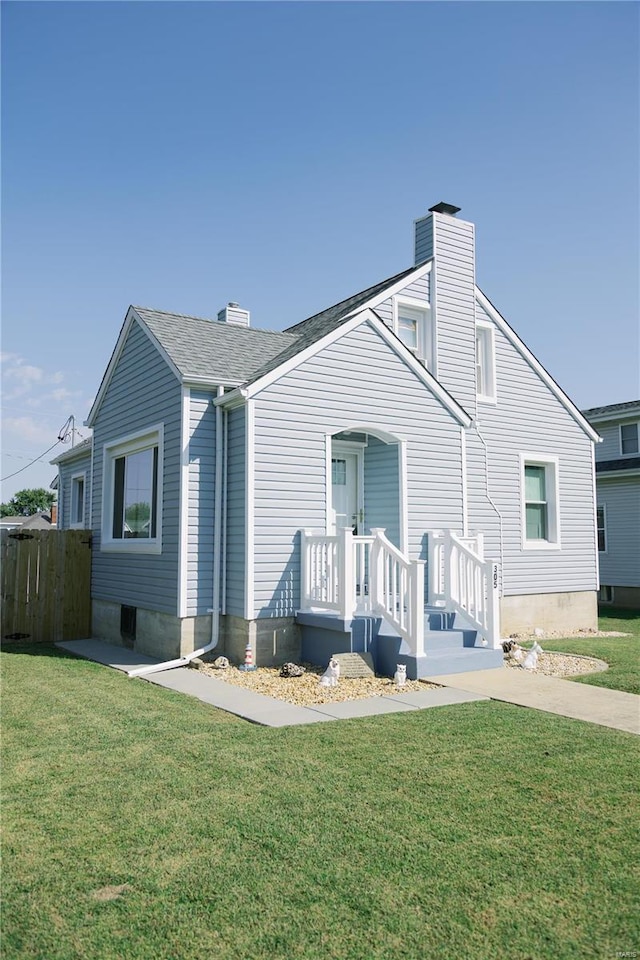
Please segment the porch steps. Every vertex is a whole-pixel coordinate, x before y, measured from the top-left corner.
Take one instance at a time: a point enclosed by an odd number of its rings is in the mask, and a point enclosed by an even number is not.
[[[399,663],[406,662],[408,673],[418,677],[443,675],[471,671],[497,668],[503,666],[503,653],[501,649],[496,650],[483,647],[476,630],[470,627],[459,614],[428,606],[425,610],[425,631],[424,635],[425,657],[417,659],[406,654],[406,645],[383,623],[375,641],[380,665],[384,662],[385,672],[390,670],[394,659]]]

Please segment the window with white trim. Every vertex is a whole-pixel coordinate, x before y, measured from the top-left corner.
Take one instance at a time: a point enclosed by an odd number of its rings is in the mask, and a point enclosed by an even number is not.
[[[496,402],[496,378],[494,328],[491,324],[477,323],[476,328],[476,390],[478,399],[487,401]]]
[[[607,548],[606,541],[606,511],[604,506],[597,506],[597,529],[598,551],[601,552],[606,552]]]
[[[104,483],[101,549],[106,550],[145,553],[161,553],[161,495],[163,430],[160,426],[148,432],[134,435],[104,447],[103,471]]]
[[[399,296],[394,298],[394,331],[402,341],[415,356],[422,361],[429,371],[433,373],[435,364],[435,355],[434,332],[430,307],[422,301],[412,298]]]
[[[71,527],[84,528],[85,496],[85,473],[81,474],[75,475],[71,478],[71,498],[70,520],[69,522]]]
[[[620,425],[620,443],[621,455],[627,455],[638,454],[640,449],[639,436],[639,424],[637,423],[625,424]]]
[[[556,459],[540,459],[521,455],[522,525],[522,540],[524,549],[555,548],[560,546],[559,500],[558,485],[558,464]]]

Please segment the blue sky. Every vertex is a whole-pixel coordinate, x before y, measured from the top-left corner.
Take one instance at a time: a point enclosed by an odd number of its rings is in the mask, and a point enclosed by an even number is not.
[[[278,330],[412,264],[412,221],[439,199],[454,203],[477,225],[477,282],[579,407],[636,399],[640,395],[638,330],[639,164],[638,5],[624,2],[333,3],[7,2],[2,4],[3,478],[49,447],[69,414],[85,419],[130,302],[210,317],[231,299],[250,309],[254,325]],[[25,486],[47,485],[56,470],[40,462],[2,485],[2,500]]]

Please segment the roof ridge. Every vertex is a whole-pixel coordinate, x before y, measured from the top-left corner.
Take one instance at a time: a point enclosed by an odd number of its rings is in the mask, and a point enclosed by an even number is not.
[[[280,335],[285,334],[293,337],[285,330],[273,330],[265,328],[245,326],[241,324],[230,324],[224,321],[220,321],[214,318],[201,317],[175,312],[162,310],[152,307],[146,307],[138,305],[132,305],[134,310],[156,314],[168,317],[176,317],[182,319],[187,319],[208,324],[215,324],[222,328],[238,330],[247,330],[251,332]]]

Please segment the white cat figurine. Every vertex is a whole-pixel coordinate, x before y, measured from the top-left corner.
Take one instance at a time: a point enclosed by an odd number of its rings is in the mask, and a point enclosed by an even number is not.
[[[337,686],[340,673],[340,666],[338,661],[332,657],[325,672],[321,677],[319,682],[322,686],[333,687]]]
[[[543,652],[541,646],[536,642],[535,642],[526,655],[522,665],[523,668],[529,670],[533,670],[537,669],[537,663],[539,654]]]
[[[394,681],[398,687],[403,687],[406,683],[406,664],[397,664],[396,671],[394,675]]]

